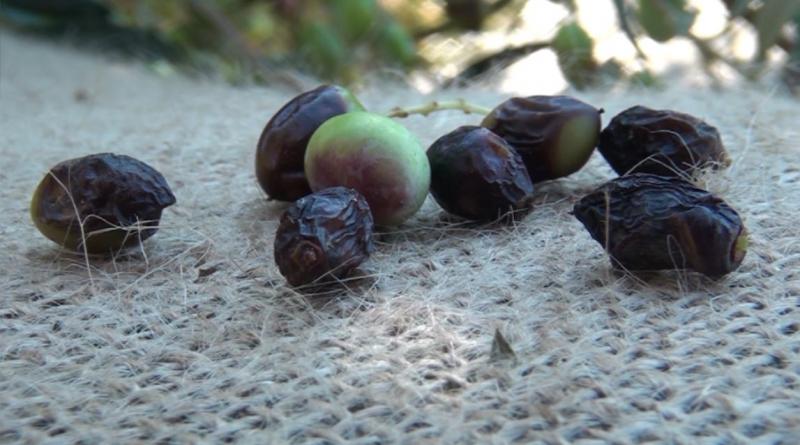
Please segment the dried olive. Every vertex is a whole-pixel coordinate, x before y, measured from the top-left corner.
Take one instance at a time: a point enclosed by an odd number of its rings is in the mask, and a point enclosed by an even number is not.
[[[656,110],[641,106],[634,106],[615,116],[601,134],[598,149],[613,169],[620,175],[633,172],[648,173],[666,176],[680,176],[693,173],[694,169],[729,165],[729,160],[717,129],[703,121],[687,114],[669,110]]]
[[[512,210],[525,209],[530,202],[534,188],[520,155],[501,138],[486,128],[474,126],[463,126],[435,141],[427,152],[431,168],[431,192],[436,201],[448,212],[468,219],[479,220],[492,220]]]
[[[577,202],[574,207],[574,214],[585,226],[593,238],[606,248],[615,265],[630,270],[690,269],[712,277],[719,277],[736,269],[744,258],[747,247],[747,234],[739,215],[721,199],[680,178],[645,174],[633,174],[620,177],[603,185]]]
[[[345,88],[333,85],[323,85],[313,90],[303,93],[289,101],[274,115],[264,128],[257,145],[255,164],[256,175],[260,185],[271,199],[286,201],[293,201],[312,192],[304,172],[304,158],[307,145],[312,135],[320,125],[332,117],[351,111],[364,109],[358,100]]]
[[[85,236],[85,250],[92,253],[107,253],[135,245],[156,233],[163,209],[175,203],[175,198],[163,176],[150,166],[129,156],[103,153],[64,161],[54,166],[39,184],[34,193],[31,205],[31,216],[37,228],[49,239],[67,248],[82,250]]]
[[[534,183],[566,176],[580,169],[588,160],[596,145],[601,125],[600,115],[602,111],[576,99],[566,96],[532,96],[523,98],[512,98],[500,104],[483,120],[482,125],[506,140],[521,156],[531,178]]]
[[[330,279],[344,277],[365,260],[374,249],[372,240],[373,228],[373,218],[366,200],[355,190],[343,187],[331,187],[306,196],[298,200],[283,214],[276,234],[274,246],[274,257],[281,273],[293,287]]]

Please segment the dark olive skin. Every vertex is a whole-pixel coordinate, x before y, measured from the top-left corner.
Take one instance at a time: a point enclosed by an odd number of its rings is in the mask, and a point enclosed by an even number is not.
[[[431,194],[443,209],[452,214],[468,219],[482,221],[491,221],[511,211],[527,210],[532,198],[534,187],[519,154],[501,138],[486,128],[475,126],[462,126],[434,142],[427,152],[428,158],[431,168]]]
[[[150,166],[129,156],[103,153],[64,161],[54,166],[38,185],[31,203],[31,218],[43,235],[65,248],[92,253],[109,253],[138,244],[156,233],[163,209],[174,204],[176,200],[163,176]],[[83,232],[80,226],[80,221],[84,221]]]
[[[613,169],[620,175],[634,172],[649,173],[665,176],[692,176],[697,169],[722,167],[730,164],[729,158],[716,128],[697,118],[687,114],[668,110],[656,110],[641,106],[634,106],[615,116],[601,134],[598,149]]]
[[[481,125],[506,140],[521,156],[531,178],[534,183],[566,176],[579,170],[588,160],[596,145],[601,126],[601,111],[577,99],[566,96],[531,96],[523,98],[512,98],[502,103],[486,116]]]
[[[298,200],[288,208],[282,216],[275,238],[274,247],[274,257],[281,273],[292,287],[310,284],[320,284],[344,277],[369,257],[374,248],[372,239],[374,226],[372,214],[365,198],[353,189],[342,187],[331,187],[306,196]]]
[[[748,241],[747,232],[738,214],[721,199],[679,178],[645,174],[632,174],[615,179],[603,185],[577,202],[574,207],[574,216],[582,222],[593,238],[606,248],[614,265],[631,271],[646,270],[691,269],[715,279],[729,273],[740,265],[746,253]]]
[[[303,93],[289,101],[272,117],[263,130],[257,145],[255,164],[256,176],[261,187],[271,199],[282,201],[293,201],[312,192],[304,172],[304,159],[306,148],[311,137],[319,126],[332,117],[352,111],[363,111],[364,107],[346,88],[334,85],[323,85],[313,90]]]

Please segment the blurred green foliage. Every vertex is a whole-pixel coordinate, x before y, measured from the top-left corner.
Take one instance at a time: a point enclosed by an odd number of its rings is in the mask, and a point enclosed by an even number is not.
[[[511,32],[518,23],[519,12],[526,7],[527,0],[0,0],[0,20],[15,27],[53,33],[66,30],[102,37],[115,36],[111,41],[137,49],[142,53],[169,60],[180,66],[217,70],[233,81],[254,76],[261,81],[287,80],[275,73],[302,70],[327,80],[348,83],[358,80],[362,73],[388,70],[434,69],[462,60],[456,80],[466,80],[499,70],[535,51],[553,49],[565,78],[576,88],[590,87],[608,79],[626,79],[638,85],[659,85],[658,79],[648,70],[623,69],[620,60],[597,61],[594,49],[595,43],[578,21],[581,6],[589,3],[570,0],[549,0],[562,5],[569,12],[562,23],[553,23],[554,34],[551,39],[497,49],[489,53],[473,54],[473,60],[461,54],[431,54],[428,43],[446,38],[456,42],[488,32]],[[622,30],[634,45],[643,63],[648,58],[638,44],[644,37],[663,42],[685,38],[697,46],[710,75],[715,64],[723,64],[741,73],[744,78],[757,78],[764,70],[771,50],[784,53],[786,62],[783,79],[796,91],[800,82],[800,0],[721,0],[728,12],[729,25],[720,35],[704,39],[691,34],[697,13],[686,0],[611,0]],[[758,41],[758,49],[750,60],[736,60],[726,48],[736,27],[751,28]]]

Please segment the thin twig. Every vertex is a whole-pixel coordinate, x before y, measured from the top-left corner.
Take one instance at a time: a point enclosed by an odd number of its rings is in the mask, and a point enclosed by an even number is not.
[[[551,42],[546,42],[534,42],[519,46],[513,47],[508,47],[495,53],[483,57],[472,63],[450,80],[448,81],[446,86],[456,82],[461,82],[472,79],[479,76],[492,69],[496,69],[503,70],[517,61],[537,51],[551,47]]]
[[[697,47],[704,59],[708,62],[718,61],[723,63],[728,66],[747,79],[752,79],[758,74],[748,69],[739,62],[729,58],[720,53],[711,46],[709,42],[692,34],[687,34],[687,36]]]
[[[434,101],[424,105],[406,108],[396,107],[389,111],[386,115],[393,118],[405,118],[415,114],[426,116],[434,112],[449,110],[456,110],[461,111],[466,114],[488,114],[492,111],[487,108],[468,103],[463,99],[458,99],[453,101],[443,101],[445,102]]]
[[[625,34],[634,47],[640,59],[645,60],[648,58],[639,46],[634,33],[630,25],[625,7],[624,0],[614,0],[614,4],[616,9],[619,22],[624,34]]]

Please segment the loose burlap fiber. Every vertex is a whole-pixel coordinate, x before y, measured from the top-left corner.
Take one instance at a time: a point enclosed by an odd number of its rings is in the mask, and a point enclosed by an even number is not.
[[[646,277],[614,274],[602,249],[569,212],[577,198],[614,175],[597,153],[581,173],[539,187],[534,212],[515,224],[475,226],[445,216],[431,199],[410,222],[380,236],[375,254],[359,270],[360,277],[325,295],[303,295],[287,287],[272,259],[272,243],[277,220],[286,205],[267,201],[253,178],[254,147],[265,122],[294,92],[272,88],[234,88],[218,83],[158,76],[140,66],[106,60],[2,33],[0,37],[0,253],[0,443],[38,443],[469,444],[638,444],[800,444],[800,105],[770,87],[744,86],[721,91],[685,86],[668,90],[581,92],[578,97],[606,110],[604,121],[634,103],[676,109],[702,117],[718,127],[734,161],[729,169],[706,175],[701,182],[739,210],[751,234],[750,250],[740,269],[717,282],[686,272],[668,272]],[[140,248],[103,261],[66,253],[37,233],[28,216],[29,196],[49,167],[64,159],[105,151],[132,155],[161,170],[173,188],[179,203],[165,211],[160,231]],[[427,147],[439,135],[480,118],[453,112],[403,120]],[[369,108],[379,111],[429,100],[405,87],[374,84],[359,95]],[[489,107],[510,96],[484,90],[443,92],[438,98],[464,97]],[[496,329],[505,336],[517,357],[491,353]]]

